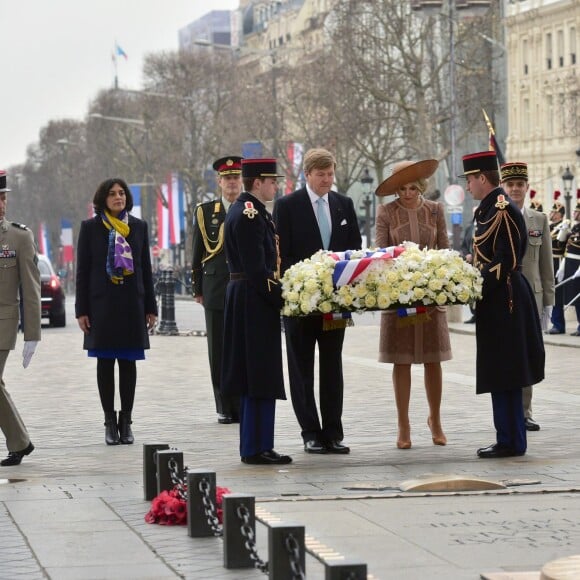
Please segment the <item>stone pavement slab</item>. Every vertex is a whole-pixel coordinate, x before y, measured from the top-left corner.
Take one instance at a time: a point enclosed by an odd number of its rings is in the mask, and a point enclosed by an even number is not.
[[[177,301],[176,310],[181,336],[153,336],[146,361],[138,364],[138,385],[134,418],[135,446],[106,447],[103,440],[103,421],[95,380],[95,363],[82,353],[80,331],[72,323],[64,329],[47,329],[28,370],[21,367],[20,348],[8,358],[6,384],[26,423],[37,448],[18,468],[2,468],[0,476],[25,480],[18,483],[0,485],[0,548],[6,545],[0,552],[0,578],[248,578],[263,576],[255,570],[229,571],[221,566],[221,539],[188,539],[185,529],[148,525],[142,520],[149,507],[142,490],[142,442],[165,442],[182,450],[187,466],[216,471],[219,484],[235,492],[255,494],[261,510],[304,525],[308,534],[346,557],[368,562],[370,579],[478,578],[481,573],[532,571],[551,559],[568,556],[580,549],[577,527],[580,480],[580,440],[578,433],[580,339],[560,335],[558,343],[546,340],[546,380],[534,390],[535,417],[543,429],[529,435],[529,451],[524,457],[484,461],[477,458],[474,451],[494,440],[489,396],[474,396],[475,342],[471,325],[451,324],[454,359],[443,365],[445,387],[442,414],[449,445],[438,448],[431,443],[421,367],[413,367],[411,414],[413,449],[396,449],[396,418],[390,377],[392,366],[376,362],[379,315],[355,317],[356,327],[348,329],[344,351],[345,393],[345,440],[353,450],[349,456],[314,456],[305,454],[289,400],[277,404],[276,448],[293,456],[295,462],[282,468],[243,465],[239,460],[237,425],[217,425],[212,399],[205,338],[186,333],[203,327],[203,310],[190,301]],[[399,491],[403,481],[438,474],[489,478],[508,483],[506,492],[470,494],[412,494]],[[307,558],[308,579],[324,578],[323,566],[311,556]],[[266,529],[260,524],[257,529],[260,552],[266,548]]]

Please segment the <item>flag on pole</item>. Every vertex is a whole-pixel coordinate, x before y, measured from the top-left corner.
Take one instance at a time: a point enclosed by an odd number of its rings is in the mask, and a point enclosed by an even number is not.
[[[39,253],[45,255],[50,259],[51,257],[51,252],[50,243],[45,222],[41,222],[39,226],[38,245]]]
[[[158,192],[157,199],[157,235],[158,239],[157,244],[161,249],[169,249],[169,209],[163,204],[162,195],[166,200],[168,196],[168,188],[167,184],[161,184],[161,192]]]
[[[126,61],[128,58],[128,56],[124,50],[116,43],[115,44],[115,56],[122,56]]]
[[[169,243],[172,245],[179,245],[181,242],[181,234],[185,227],[185,223],[184,208],[185,204],[183,187],[177,173],[173,173],[168,176],[167,183],[167,189],[166,198],[168,202],[169,226]]]
[[[495,133],[493,126],[485,110],[482,108],[482,112],[489,131],[489,151],[495,151],[498,159],[499,166],[506,162],[502,152],[500,147],[496,140]]]
[[[73,235],[72,222],[65,219],[61,219],[61,234],[60,241],[62,248],[62,260],[64,264],[73,262],[74,255],[73,246]]]
[[[135,217],[142,219],[142,200],[141,202],[142,197],[141,193],[142,187],[139,185],[129,184],[129,189],[133,198],[133,207],[130,213]]]

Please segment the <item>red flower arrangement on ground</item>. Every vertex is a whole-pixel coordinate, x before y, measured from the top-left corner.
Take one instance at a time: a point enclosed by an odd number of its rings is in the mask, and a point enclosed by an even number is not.
[[[147,523],[163,525],[187,525],[187,505],[176,485],[176,487],[169,491],[163,491],[152,500],[151,507],[149,511],[144,518]],[[228,488],[218,486],[216,489],[216,515],[220,524],[222,523],[222,501],[225,494],[231,493]]]

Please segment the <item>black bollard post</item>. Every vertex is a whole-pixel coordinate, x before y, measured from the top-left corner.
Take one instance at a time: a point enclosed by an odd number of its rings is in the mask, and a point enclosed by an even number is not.
[[[215,535],[212,526],[205,512],[204,498],[205,494],[200,490],[200,483],[205,480],[208,487],[208,493],[209,499],[215,508],[216,504],[216,476],[215,472],[209,472],[200,469],[198,470],[188,470],[187,475],[187,487],[188,491],[187,502],[187,512],[188,534],[191,537],[205,537]],[[213,515],[217,519],[217,508]]]
[[[252,536],[254,548],[255,546],[255,497],[247,494],[229,494],[223,498],[222,510],[223,508],[223,545],[224,567],[228,569],[241,568],[249,568],[255,566],[245,545],[247,540],[246,536],[242,535],[242,526],[248,529],[244,530]],[[246,523],[238,517],[238,507],[246,516],[247,521]]]
[[[270,523],[268,531],[269,575],[269,580],[292,580],[298,576],[297,571],[301,570],[306,578],[305,565],[305,530],[304,526],[292,525],[285,523]]]
[[[144,499],[148,501],[152,500],[157,494],[157,471],[155,457],[157,451],[169,449],[169,444],[164,444],[155,443],[151,444],[143,444],[143,477]]]
[[[325,580],[367,580],[367,565],[363,563],[347,560],[343,560],[339,561],[324,561],[325,571]]]
[[[170,267],[161,272],[161,318],[158,329],[158,334],[169,335],[178,335],[178,329],[175,320],[175,282],[173,269]]]
[[[176,450],[162,450],[156,452],[157,480],[157,494],[173,489],[174,484],[171,478],[171,472],[169,467],[169,463],[172,459],[175,463],[178,474],[181,478],[183,470],[183,452]]]

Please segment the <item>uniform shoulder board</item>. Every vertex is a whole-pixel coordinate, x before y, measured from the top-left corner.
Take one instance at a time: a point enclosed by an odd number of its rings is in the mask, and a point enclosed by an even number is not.
[[[11,223],[13,226],[23,230],[29,230],[29,229],[26,225],[19,223],[15,222],[11,222]]]
[[[505,210],[505,209],[509,204],[509,202],[503,194],[500,194],[497,199],[496,204],[495,202],[495,207],[501,210]]]

